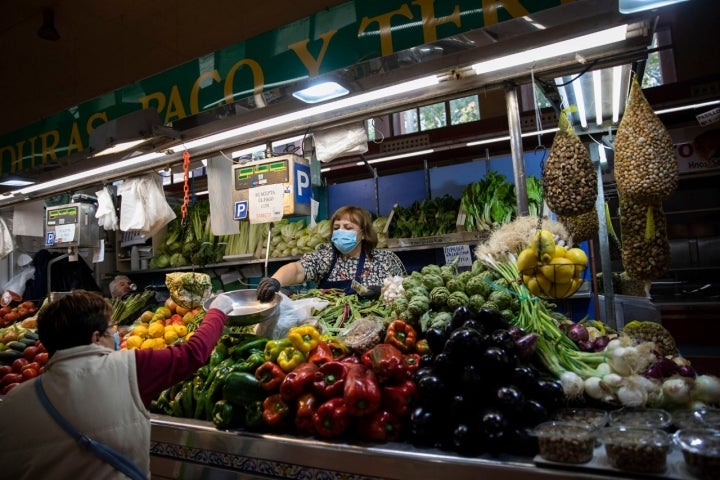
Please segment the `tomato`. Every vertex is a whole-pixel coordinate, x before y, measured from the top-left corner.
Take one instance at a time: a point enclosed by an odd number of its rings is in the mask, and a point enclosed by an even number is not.
[[[33,360],[33,361],[38,363],[40,366],[44,366],[48,361],[48,353],[46,352],[39,352],[41,353],[37,353]]]
[[[10,373],[3,376],[0,380],[0,387],[3,387],[9,384],[14,383],[18,383],[22,381],[22,375],[19,373]]]
[[[36,377],[40,374],[38,368],[28,366],[27,366],[23,369],[21,374],[22,376],[23,381],[31,379]]]
[[[15,360],[14,360],[12,364],[12,368],[14,372],[18,372],[18,373],[23,369],[21,368],[29,363],[28,359],[23,358],[19,358]]]
[[[38,348],[34,346],[27,346],[23,352],[23,358],[27,359],[28,361],[32,361],[35,356],[38,352]]]
[[[9,365],[0,365],[0,377],[12,372],[12,367]]]
[[[18,385],[19,385],[19,382],[13,382],[15,383],[6,384],[8,385],[4,386],[0,392],[2,395],[6,395],[14,388]]]
[[[168,322],[172,325],[184,325],[183,318],[181,315],[177,314],[173,314],[170,318],[170,322]]]
[[[32,369],[39,370],[40,366],[38,362],[31,362],[24,366],[21,371],[23,371],[27,369]]]

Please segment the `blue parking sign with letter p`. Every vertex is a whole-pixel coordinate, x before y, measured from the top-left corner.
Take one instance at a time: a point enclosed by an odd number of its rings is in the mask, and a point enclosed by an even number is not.
[[[248,215],[248,201],[240,201],[234,203],[234,219],[237,220],[246,219]]]
[[[51,231],[52,232],[47,232],[45,245],[47,245],[51,246],[55,244],[55,232]]]

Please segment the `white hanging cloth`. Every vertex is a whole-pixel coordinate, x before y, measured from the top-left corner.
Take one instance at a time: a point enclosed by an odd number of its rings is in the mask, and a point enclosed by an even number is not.
[[[8,255],[13,251],[15,247],[13,237],[4,219],[0,216],[0,258],[4,258]]]

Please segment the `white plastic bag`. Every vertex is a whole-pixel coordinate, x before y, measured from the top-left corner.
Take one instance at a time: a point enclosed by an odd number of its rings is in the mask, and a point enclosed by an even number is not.
[[[13,237],[3,218],[0,217],[0,258],[4,258],[8,255],[13,251],[15,247]]]
[[[317,131],[313,133],[316,158],[321,162],[328,162],[336,158],[352,154],[361,154],[368,151],[367,141],[368,142],[367,132],[362,122],[358,124]]]
[[[314,297],[292,300],[286,294],[280,293],[281,299],[279,313],[276,319],[272,319],[257,325],[255,332],[258,335],[273,339],[277,339],[286,337],[290,328],[307,323],[313,318],[313,312],[321,311],[329,305],[329,301]]]
[[[95,192],[97,196],[98,204],[95,216],[98,220],[98,224],[106,231],[113,230],[117,230],[118,226],[118,219],[113,201],[110,193],[107,187],[105,187],[99,191]]]
[[[155,234],[164,226],[177,216],[167,202],[165,197],[160,178],[157,174],[149,174],[142,177],[132,178],[125,181],[118,187],[118,195],[122,195],[122,201],[120,219],[120,230],[125,231],[137,230],[149,237]]]

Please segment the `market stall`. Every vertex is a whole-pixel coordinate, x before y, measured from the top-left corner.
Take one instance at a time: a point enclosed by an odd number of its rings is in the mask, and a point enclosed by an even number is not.
[[[606,453],[613,440],[594,431],[579,440],[587,456],[567,461],[542,454],[542,432],[534,429],[563,406],[603,408],[607,412],[624,407],[645,407],[702,416],[700,428],[717,427],[717,378],[681,354],[672,335],[653,318],[617,317],[619,287],[612,282],[613,224],[622,228],[621,264],[646,289],[670,267],[668,227],[662,205],[680,183],[672,140],[629,71],[645,61],[653,23],[651,14],[620,15],[613,6],[576,1],[553,9],[537,7],[535,18],[551,28],[512,34],[523,19],[516,18],[430,43],[451,52],[396,69],[408,51],[384,52],[383,80],[372,75],[374,60],[350,68],[364,101],[344,109],[322,111],[288,100],[289,85],[277,90],[279,101],[259,107],[257,97],[238,100],[239,115],[213,110],[173,121],[172,128],[150,125],[153,136],[145,154],[111,154],[89,172],[81,160],[67,159],[74,174],[3,195],[0,206],[12,207],[70,190],[107,189],[114,180],[123,179],[109,211],[120,210],[120,230],[138,232],[115,240],[115,270],[134,274],[146,291],[114,304],[114,319],[123,324],[122,349],[166,348],[189,339],[204,315],[204,309],[180,307],[174,284],[201,286],[206,301],[208,292],[252,288],[279,266],[327,241],[332,227],[325,219],[336,204],[357,203],[371,211],[383,246],[405,256],[409,272],[375,304],[348,295],[329,299],[327,309],[315,309],[286,328],[314,328],[345,353],[311,362],[317,345],[278,348],[291,358],[280,361],[267,348],[290,333],[271,329],[229,329],[202,372],[164,392],[154,403],[151,450],[153,478],[235,477],[256,478],[296,478],[308,475],[335,478],[439,478],[451,467],[455,477],[601,478],[652,474],[665,479],[707,474],[708,464],[690,465],[679,447],[669,452],[669,434],[689,424],[672,423],[656,426],[662,465],[611,466]],[[419,340],[393,359],[404,367],[402,380],[418,389],[394,420],[379,420],[374,436],[362,429],[377,410],[343,416],[348,425],[331,434],[321,429],[311,406],[312,429],[300,431],[298,395],[282,398],[282,382],[304,364],[314,371],[348,358],[376,376],[388,375],[377,345],[399,345],[395,330]],[[350,124],[383,117],[433,101],[447,103],[487,88],[506,115],[505,125],[480,132],[481,128],[456,129],[451,140],[419,134],[408,150],[425,156],[423,169],[410,166],[408,160],[386,159],[394,147],[364,140],[365,152],[344,151],[330,163],[320,165],[307,133],[314,129],[350,130]],[[549,96],[567,86],[555,79],[579,74],[578,57],[602,78],[602,70],[618,72],[617,89],[630,93],[630,102],[596,103],[597,125],[589,128],[575,109],[563,109],[546,132],[541,129],[545,112],[537,104],[522,117],[518,93],[523,83],[536,96],[536,75],[556,83],[555,89],[540,81]],[[99,205],[68,199],[45,210],[44,247],[74,256],[99,244],[98,231],[81,213]],[[483,70],[482,62],[498,54],[586,34],[590,24],[607,35],[622,22],[626,36],[609,47],[593,47],[498,70]],[[11,329],[2,329],[4,388],[33,378],[19,359],[41,366],[42,350],[31,322],[12,315]],[[504,383],[519,368],[532,367],[561,399],[540,401],[537,393]],[[607,189],[598,148],[585,141],[608,130],[615,154],[612,190]],[[377,338],[370,345],[349,347],[351,320],[375,317]],[[482,145],[492,144],[497,131],[509,134],[510,156],[491,157],[487,149],[481,170]],[[467,415],[427,424],[429,403],[454,406]],[[151,169],[181,172],[182,181],[163,187]],[[138,205],[129,201],[149,184],[155,186],[156,201]],[[452,174],[463,195],[442,197],[440,185]],[[510,247],[492,236],[515,225],[518,241]],[[261,367],[278,372],[276,386],[260,389]],[[301,284],[286,300],[324,296]],[[564,92],[556,106],[581,103],[583,95]],[[198,201],[196,180],[209,187],[209,201]],[[149,225],[137,221],[143,213],[167,214]],[[302,137],[274,150],[273,141],[291,134]],[[249,421],[250,403],[255,409],[273,397],[254,422]],[[285,415],[274,423],[262,416],[274,407]],[[387,84],[413,84],[401,94],[389,93]],[[400,173],[379,177],[380,165],[393,165]],[[605,194],[622,207],[620,216],[606,207]],[[323,397],[323,405],[351,395],[345,391]],[[590,234],[581,233],[584,214],[594,221]],[[583,318],[592,302],[599,322]],[[248,154],[227,155],[259,141]],[[542,217],[544,207],[552,211],[558,222]],[[406,192],[415,187],[421,191],[422,202]],[[489,45],[479,40],[487,36],[503,39]],[[491,418],[464,409],[470,403]],[[392,381],[379,387],[399,388],[400,378]],[[716,451],[700,461],[716,463]],[[159,303],[140,313],[150,298]],[[255,347],[237,347],[244,338]],[[418,79],[419,71],[438,74]],[[447,159],[456,153],[468,162]],[[568,313],[580,304],[578,316]]]

